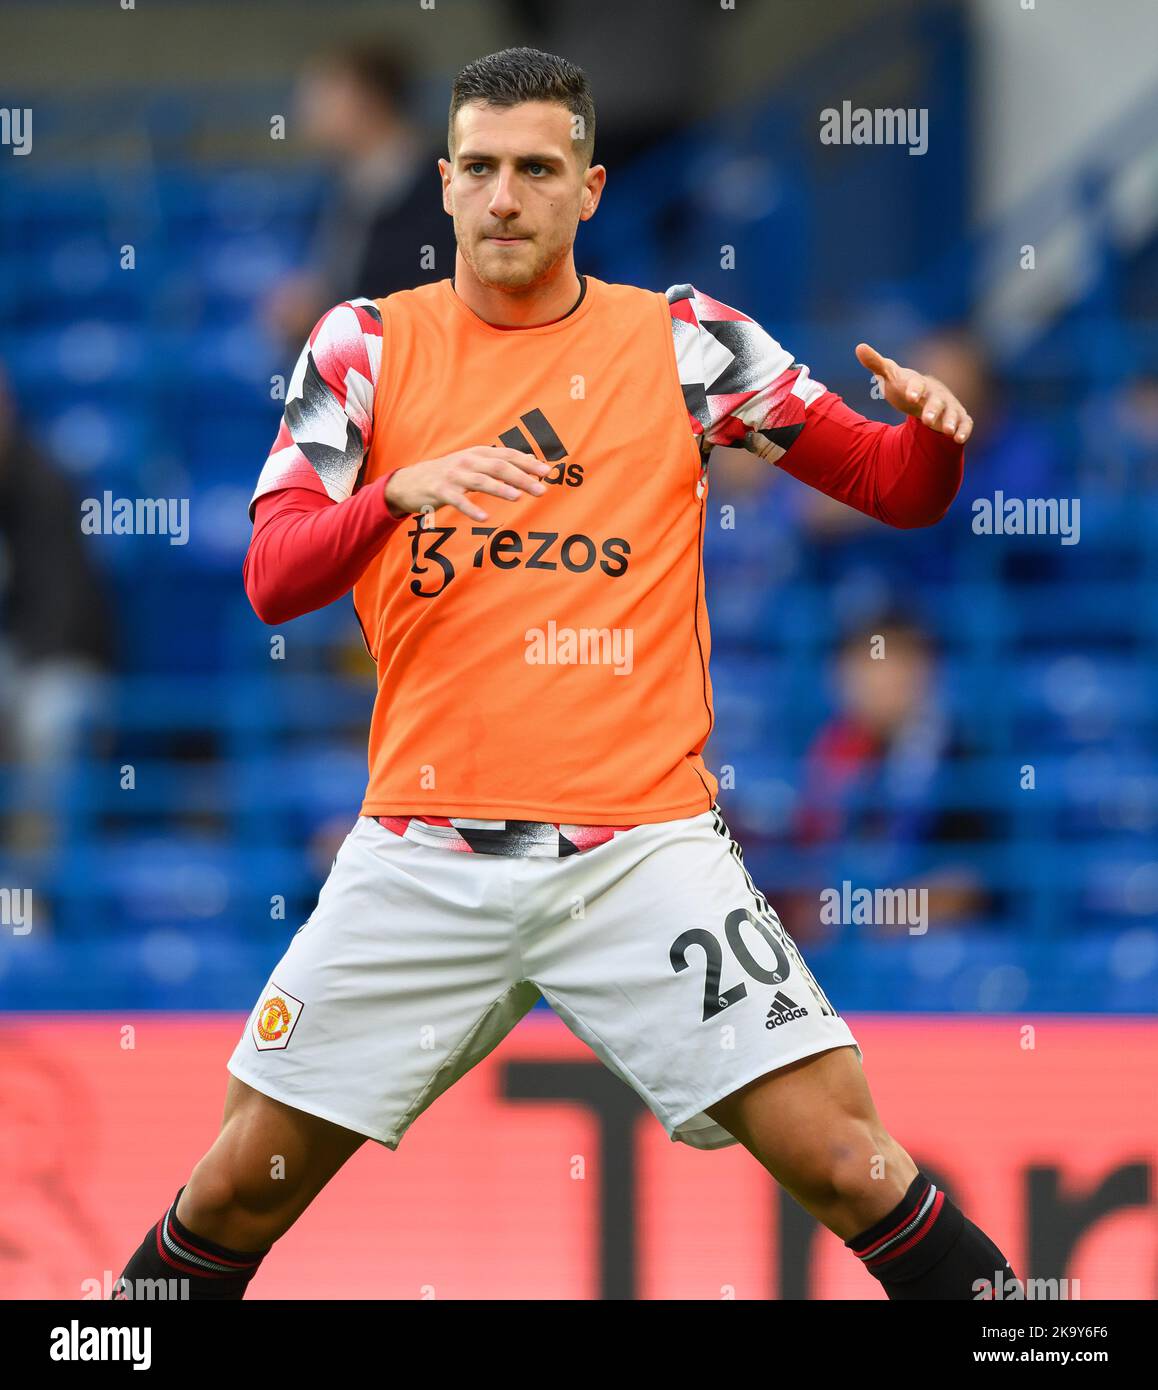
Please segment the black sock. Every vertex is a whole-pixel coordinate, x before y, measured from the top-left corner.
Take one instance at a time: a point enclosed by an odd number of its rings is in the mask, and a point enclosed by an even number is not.
[[[187,1298],[191,1300],[241,1300],[250,1281],[268,1250],[253,1252],[235,1251],[190,1232],[177,1218],[176,1211],[183,1187],[162,1219],[149,1232],[114,1287],[112,1299],[147,1298]],[[158,1289],[157,1281],[164,1281],[164,1292]]]
[[[998,1279],[1008,1288],[1018,1282],[1004,1255],[975,1224],[968,1220],[948,1197],[919,1172],[901,1201],[888,1215],[846,1244],[882,1284],[890,1299],[913,1300],[989,1298]]]

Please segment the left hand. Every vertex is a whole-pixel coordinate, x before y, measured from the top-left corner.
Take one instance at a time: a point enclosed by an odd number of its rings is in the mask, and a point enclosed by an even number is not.
[[[950,390],[938,379],[901,366],[894,360],[883,356],[865,342],[856,347],[857,360],[880,380],[885,398],[892,407],[907,415],[919,417],[926,426],[952,438],[959,444],[964,444],[972,434],[973,420]]]

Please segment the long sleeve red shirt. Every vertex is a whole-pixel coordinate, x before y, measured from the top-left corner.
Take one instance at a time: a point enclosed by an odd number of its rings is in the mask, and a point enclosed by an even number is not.
[[[963,446],[912,417],[890,426],[860,416],[821,384],[754,320],[684,284],[667,291],[678,373],[692,430],[705,457],[714,444],[745,446],[821,492],[894,527],[930,526],[943,516],[963,480]],[[326,605],[347,593],[400,522],[384,503],[387,478],[358,489],[357,480],[372,439],[374,394],[382,351],[382,316],[369,300],[336,305],[316,325],[294,371],[279,432],[251,502],[254,527],[244,566],[245,589],[256,612],[266,623],[280,623]]]
[[[892,427],[860,416],[829,391],[808,409],[805,426],[777,465],[801,481],[895,528],[931,526],[945,514],[962,481],[964,447],[910,417]],[[260,496],[255,503],[255,524],[244,565],[245,588],[255,612],[265,623],[278,624],[327,605],[346,594],[401,521],[388,511],[384,490],[390,475],[356,492],[339,506],[318,486],[294,485]]]

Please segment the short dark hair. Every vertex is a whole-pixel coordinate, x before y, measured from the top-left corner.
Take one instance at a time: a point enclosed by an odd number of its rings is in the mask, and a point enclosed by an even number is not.
[[[899,646],[920,652],[935,661],[939,655],[938,644],[933,634],[910,609],[898,603],[887,603],[872,616],[845,630],[836,643],[838,656],[861,656],[866,651],[870,638],[877,635],[894,638]]]
[[[460,108],[468,103],[479,102],[498,107],[510,107],[532,101],[556,102],[581,119],[582,137],[573,141],[581,150],[585,164],[589,166],[593,159],[595,127],[595,109],[587,78],[583,70],[560,57],[527,47],[515,47],[496,52],[469,63],[460,72],[453,83],[448,122],[448,152],[453,153],[455,118]]]
[[[338,45],[318,55],[317,66],[322,69],[339,72],[349,77],[383,109],[398,113],[404,111],[411,102],[413,62],[408,52],[397,44],[381,42],[351,42]]]

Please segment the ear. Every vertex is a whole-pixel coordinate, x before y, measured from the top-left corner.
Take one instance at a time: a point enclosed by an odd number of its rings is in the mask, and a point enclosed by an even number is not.
[[[604,165],[592,165],[588,170],[585,177],[585,192],[579,220],[589,220],[597,210],[606,181],[606,170]]]
[[[449,160],[441,158],[437,162],[442,184],[442,198],[444,211],[453,216],[453,200],[450,188],[450,183],[453,167]]]

